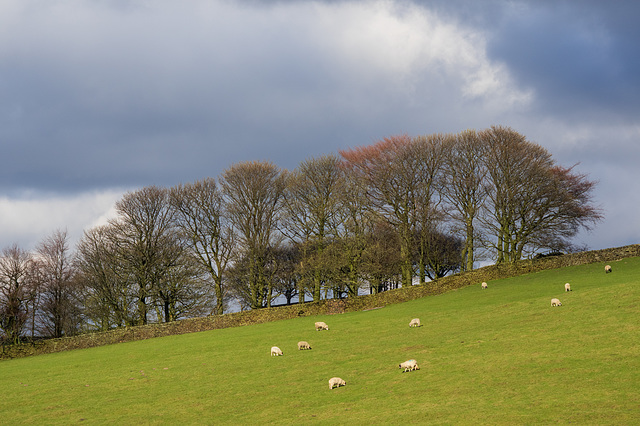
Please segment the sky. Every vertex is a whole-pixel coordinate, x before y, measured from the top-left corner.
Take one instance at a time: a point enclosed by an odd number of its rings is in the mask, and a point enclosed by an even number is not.
[[[640,28],[637,24],[640,3],[633,1],[481,1],[473,0],[395,1],[123,0],[1,0],[0,5],[0,250],[15,243],[28,251],[56,230],[66,230],[72,242],[114,215],[114,204],[123,194],[149,185],[170,186],[221,175],[228,167],[243,161],[269,161],[289,171],[307,159],[369,144],[395,134],[423,135],[507,125],[550,151],[557,162],[597,181],[593,203],[603,210],[604,218],[591,232],[581,232],[573,242],[591,250],[640,243],[640,166]]]

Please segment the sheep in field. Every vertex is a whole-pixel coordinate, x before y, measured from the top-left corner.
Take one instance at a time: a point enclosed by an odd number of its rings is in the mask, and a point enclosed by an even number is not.
[[[271,356],[282,356],[283,354],[283,353],[280,348],[276,347],[278,346],[273,346],[271,349]]]
[[[411,371],[420,369],[418,365],[416,360],[411,359],[400,364],[399,363],[399,368],[404,370],[402,371],[404,372]]]
[[[486,282],[482,282],[481,284],[481,288],[483,289],[487,289],[488,287],[487,283]]]
[[[419,318],[415,318],[410,321],[409,327],[420,327],[421,325],[420,319]]]
[[[329,330],[329,329],[328,325],[324,322],[315,322],[315,329],[318,330]]]
[[[605,269],[605,273],[608,273],[612,272],[612,267],[610,265],[606,265],[604,269]]]
[[[554,298],[552,299],[551,300],[551,306],[562,306],[562,304],[559,299],[555,298]]]
[[[336,388],[341,386],[345,386],[346,384],[346,382],[342,379],[338,377],[334,377],[330,379],[329,380],[329,385],[330,389],[333,389],[335,385]]]
[[[299,341],[298,344],[298,350],[304,350],[308,349],[308,350],[312,349],[309,344],[308,342],[304,341]]]
[[[565,291],[567,292],[571,291],[571,288],[570,283],[566,283],[565,286]]]

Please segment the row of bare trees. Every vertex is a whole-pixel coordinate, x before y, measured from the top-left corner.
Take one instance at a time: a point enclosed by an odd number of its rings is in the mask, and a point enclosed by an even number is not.
[[[5,250],[0,263],[2,330],[14,341],[28,323],[53,336],[68,334],[87,324],[100,329],[224,312],[230,299],[249,309],[270,306],[278,295],[287,301],[352,296],[365,285],[373,292],[437,278],[455,270],[472,270],[476,261],[491,257],[497,262],[512,262],[542,251],[571,251],[571,240],[580,229],[592,226],[602,217],[590,197],[594,184],[586,176],[556,164],[548,151],[509,128],[494,126],[487,130],[413,137],[403,135],[386,138],[376,143],[304,161],[290,173],[268,162],[247,162],[231,166],[216,180],[212,178],[168,188],[150,186],[124,195],[116,204],[117,216],[106,225],[86,230],[71,263],[64,233],[58,233],[43,242],[33,259],[16,247]],[[24,265],[38,263],[37,273]]]
[[[22,335],[27,334],[32,337],[37,336],[59,337],[77,333],[80,329],[82,312],[79,288],[76,279],[76,274],[66,232],[57,231],[41,242],[33,253],[28,252],[15,245],[3,249],[0,255],[0,328],[3,332],[2,342],[17,343]]]

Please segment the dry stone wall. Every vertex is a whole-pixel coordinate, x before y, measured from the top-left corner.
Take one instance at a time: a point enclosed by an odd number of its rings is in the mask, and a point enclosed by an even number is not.
[[[431,295],[439,294],[455,289],[488,281],[512,277],[534,272],[564,267],[602,262],[603,264],[630,257],[640,257],[640,244],[623,247],[546,257],[538,259],[525,260],[512,264],[491,265],[468,272],[452,275],[430,282],[371,295],[367,295],[339,300],[331,299],[297,305],[284,306],[191,319],[159,324],[121,328],[99,333],[91,333],[65,338],[52,339],[21,345],[3,346],[0,359],[5,359],[71,350],[152,338],[255,324],[304,316],[326,315],[380,308],[390,304],[400,303]]]

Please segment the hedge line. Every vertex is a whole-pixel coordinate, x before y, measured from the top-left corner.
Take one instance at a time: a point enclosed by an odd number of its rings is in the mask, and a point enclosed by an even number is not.
[[[388,291],[376,294],[359,296],[346,299],[331,299],[297,305],[284,306],[176,321],[174,322],[122,328],[112,330],[9,346],[3,346],[0,359],[8,359],[127,342],[152,338],[262,323],[298,317],[332,314],[368,310],[408,301],[427,296],[439,294],[455,289],[488,281],[516,276],[539,271],[600,262],[611,262],[624,258],[640,256],[640,244],[623,247],[592,251],[520,261],[514,264],[491,265],[468,272],[457,274],[422,284]]]

